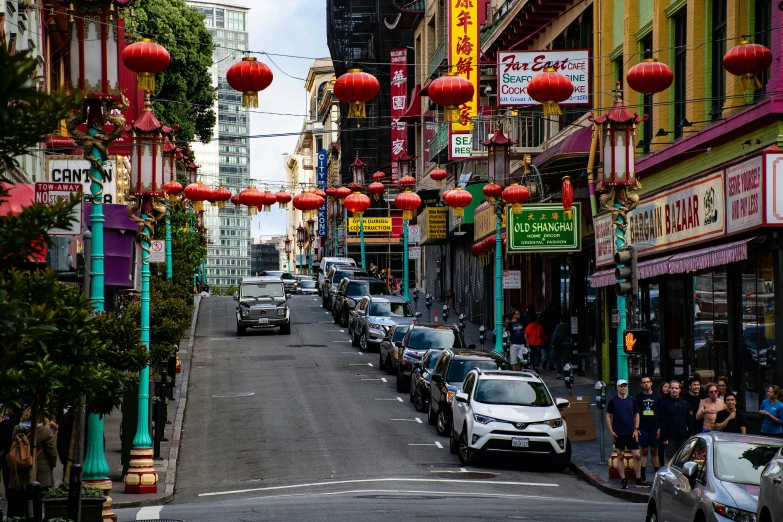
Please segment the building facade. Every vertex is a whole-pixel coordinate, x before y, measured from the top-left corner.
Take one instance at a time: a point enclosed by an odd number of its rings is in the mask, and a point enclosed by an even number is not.
[[[280,262],[280,247],[282,238],[277,237],[269,240],[254,239],[251,245],[251,275],[258,275],[261,271],[271,270],[278,270],[286,268]]]
[[[226,73],[229,67],[241,59],[242,54],[249,46],[248,18],[249,8],[228,0],[216,1],[204,0],[187,4],[203,14],[214,43],[212,73],[218,96],[215,107],[217,122],[211,143],[205,144],[195,141],[193,147],[200,168],[199,173],[203,182],[214,188],[222,185],[235,195],[248,186],[250,177],[249,126],[250,110],[242,107],[242,94],[230,88],[226,80]],[[204,218],[208,233],[207,279],[209,284],[220,286],[238,285],[242,278],[251,275],[251,218],[243,213],[236,213],[232,204],[221,210],[213,205],[208,205]]]

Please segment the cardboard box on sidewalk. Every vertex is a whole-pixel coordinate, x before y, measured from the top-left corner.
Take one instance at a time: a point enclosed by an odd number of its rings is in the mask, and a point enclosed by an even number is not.
[[[567,425],[567,436],[572,442],[591,441],[596,439],[595,422],[594,413],[588,409],[584,410],[574,409],[573,407],[560,410]]]
[[[570,407],[563,410],[563,412],[574,411],[589,411],[591,403],[594,398],[591,396],[566,396],[561,398],[568,400],[570,404]]]

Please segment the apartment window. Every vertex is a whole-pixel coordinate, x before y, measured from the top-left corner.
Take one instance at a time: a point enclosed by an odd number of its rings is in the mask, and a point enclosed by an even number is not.
[[[710,113],[711,118],[716,119],[720,119],[726,95],[726,72],[723,66],[722,61],[727,49],[726,39],[727,33],[727,0],[713,0],[712,5],[712,41],[711,45],[712,57],[712,75],[711,82],[712,92],[711,97],[712,101]]]
[[[226,28],[231,30],[240,31],[245,31],[245,13],[242,12],[228,11],[226,15]]]
[[[620,82],[621,88],[624,84],[624,71],[623,56],[621,53],[620,57],[613,61],[614,76],[615,82]],[[615,87],[613,84],[613,89]]]
[[[643,95],[643,114],[647,115],[648,119],[642,123],[643,130],[642,137],[644,145],[641,150],[646,154],[650,152],[650,145],[654,137],[653,131],[654,127],[653,114],[653,95]],[[649,57],[652,50],[653,35],[650,32],[643,40],[639,41],[640,50],[644,58]]]
[[[681,137],[683,128],[680,124],[685,119],[686,111],[686,63],[687,41],[687,16],[684,11],[674,18],[674,43],[675,47],[674,52],[675,56],[674,65],[674,137],[677,138]]]
[[[756,0],[754,14],[754,35],[752,39],[754,42],[765,46],[771,49],[771,14],[772,4],[771,0]],[[757,76],[761,84],[761,88],[756,91],[756,99],[762,97],[766,91],[766,84],[769,79],[769,68]]]
[[[225,23],[225,10],[223,9],[215,9],[215,27],[219,27],[220,28],[224,27]]]
[[[213,27],[214,25],[213,12],[213,8],[200,7],[196,9],[205,16],[205,25],[208,27]]]

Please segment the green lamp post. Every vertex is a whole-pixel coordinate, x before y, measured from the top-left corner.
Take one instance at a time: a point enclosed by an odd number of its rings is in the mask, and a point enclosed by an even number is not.
[[[315,221],[311,216],[307,222],[308,246],[308,275],[313,276],[313,244],[315,240]]]
[[[348,165],[352,172],[353,182],[347,185],[353,195],[363,195],[367,200],[367,206],[356,211],[352,210],[349,206],[348,199],[352,200],[351,205],[361,207],[364,203],[364,198],[353,198],[350,196],[346,198],[345,205],[348,210],[352,211],[359,220],[361,263],[363,269],[367,270],[364,236],[363,217],[362,219],[363,211],[367,209],[371,203],[369,199],[366,195],[360,194],[364,185],[364,178],[366,167],[366,163],[361,160],[357,150],[354,162]]]
[[[300,259],[299,264],[299,272],[300,274],[303,266],[304,266],[303,251],[304,246],[306,241],[306,231],[302,224],[300,223],[296,230],[296,243],[299,249],[299,255]]]
[[[411,191],[416,184],[416,179],[411,175],[415,158],[410,156],[404,149],[398,158],[398,167],[400,176],[399,185],[404,192],[398,194],[395,200],[395,206],[403,211],[403,296],[406,301],[410,301],[409,296],[409,266],[408,223],[412,218],[412,212],[419,208],[421,204],[421,198]]]

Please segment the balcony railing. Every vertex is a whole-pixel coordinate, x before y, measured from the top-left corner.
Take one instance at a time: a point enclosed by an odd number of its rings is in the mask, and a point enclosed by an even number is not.
[[[432,160],[448,146],[449,132],[449,125],[443,124],[444,125],[439,125],[434,136],[429,143],[429,158]]]
[[[428,78],[432,77],[444,63],[447,58],[447,43],[448,41],[445,37],[439,44],[436,49],[429,61],[428,74]]]
[[[504,116],[495,118],[479,117],[474,119],[473,141],[472,145],[474,153],[486,155],[487,147],[481,143],[490,139],[500,125],[507,137],[516,143],[511,147],[511,152],[526,153],[533,153],[540,152],[543,143],[546,139],[546,122],[543,118],[527,116]]]

